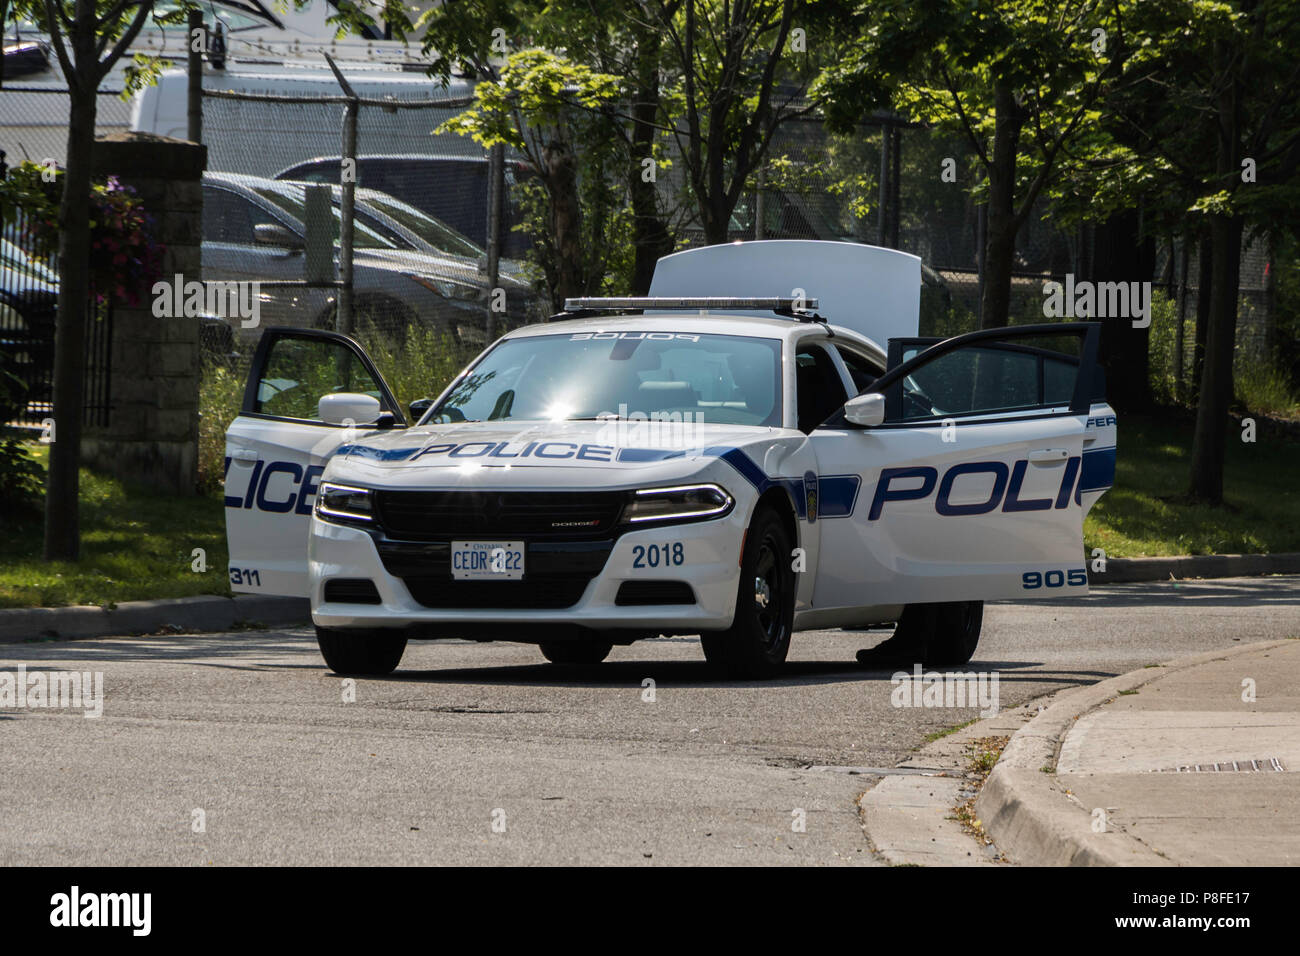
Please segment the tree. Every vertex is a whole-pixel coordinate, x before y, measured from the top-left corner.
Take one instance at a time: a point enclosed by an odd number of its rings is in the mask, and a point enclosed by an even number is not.
[[[962,0],[883,0],[858,7],[852,40],[837,63],[823,72],[813,90],[834,129],[845,131],[856,125],[867,108],[892,107],[910,120],[962,135],[984,172],[983,182],[970,185],[981,192],[988,210],[983,256],[981,326],[992,327],[1008,323],[1016,238],[1039,198],[1065,167],[1086,160],[1097,137],[1097,103],[1110,81],[1121,72],[1126,53],[1121,0],[1017,0],[997,3]]]
[[[549,255],[544,263],[552,301],[558,309],[568,297],[582,294],[603,276],[603,269],[591,267],[603,263],[599,250],[582,246],[582,205],[579,199],[578,160],[579,145],[590,147],[581,132],[593,122],[600,122],[599,107],[617,97],[620,78],[600,73],[542,49],[528,49],[510,55],[496,82],[482,82],[475,89],[476,105],[444,123],[439,129],[469,135],[487,147],[502,143],[523,154],[540,179],[549,201]]]
[[[684,128],[671,116],[664,123],[673,130],[691,194],[697,205],[706,241],[711,245],[727,241],[730,220],[752,174],[763,159],[775,131],[784,121],[811,110],[811,104],[799,103],[806,82],[794,82],[800,60],[791,49],[791,33],[800,15],[814,21],[808,5],[800,0],[756,0],[736,2],[709,0],[685,0],[677,4],[662,1],[651,7],[668,44],[670,62],[678,83],[675,95],[685,117]]]
[[[490,82],[499,82],[509,52],[540,47],[601,74],[621,77],[619,97],[599,106],[605,122],[586,122],[586,136],[600,135],[599,143],[587,139],[577,158],[579,189],[595,203],[614,186],[612,181],[603,185],[589,181],[604,174],[625,185],[631,208],[631,270],[619,291],[646,292],[657,259],[672,250],[673,241],[656,176],[644,176],[646,160],[662,165],[661,85],[663,80],[662,33],[648,5],[657,0],[560,0],[544,4],[529,0],[461,0],[432,7],[418,22],[426,52],[432,53],[430,72],[446,82],[458,68]],[[591,271],[576,261],[561,267],[553,260],[559,245],[549,230],[540,238],[545,246],[540,264],[549,278],[562,271],[573,274]],[[624,244],[624,237],[587,228],[587,240],[606,253],[604,266],[617,274],[618,251]],[[610,210],[591,207],[587,218],[594,223],[611,224]],[[518,129],[524,129],[534,119],[517,103]],[[679,5],[681,0],[669,0],[669,11]]]
[[[69,117],[63,191],[60,205],[58,255],[60,282],[56,319],[53,403],[57,421],[56,440],[51,444],[47,479],[43,556],[48,560],[76,560],[80,544],[78,510],[81,422],[84,397],[85,310],[91,292],[87,268],[90,252],[90,204],[92,161],[100,84],[130,48],[147,21],[157,13],[155,0],[14,0],[13,15],[34,22],[47,33],[68,88]],[[341,26],[373,22],[372,18],[351,4],[341,4],[333,18]],[[159,64],[146,59],[130,76],[131,83],[148,82]],[[195,0],[182,0],[178,7],[165,13],[166,22],[182,22]],[[395,15],[399,31],[405,19],[396,0],[384,0]]]
[[[97,113],[97,92],[101,81],[128,49],[153,11],[154,2],[75,0],[20,0],[15,11],[37,22],[47,31],[68,87],[69,115],[63,194],[59,214],[59,240],[60,286],[56,317],[53,402],[57,423],[56,439],[50,446],[44,529],[44,557],[48,560],[75,560],[79,553],[78,509],[81,423],[84,397],[84,356],[85,312],[90,293],[87,267],[90,251],[90,215],[91,165]]]
[[[1129,27],[1153,39],[1139,50],[1107,107],[1113,127],[1149,169],[1161,172],[1165,203],[1178,202],[1188,238],[1200,238],[1202,280],[1198,308],[1198,392],[1188,497],[1215,505],[1223,502],[1223,470],[1232,400],[1240,257],[1247,232],[1291,230],[1300,208],[1297,168],[1300,163],[1300,108],[1293,93],[1300,73],[1293,52],[1300,40],[1300,5],[1292,0],[1242,0],[1233,4],[1201,0],[1150,0],[1136,6]]]

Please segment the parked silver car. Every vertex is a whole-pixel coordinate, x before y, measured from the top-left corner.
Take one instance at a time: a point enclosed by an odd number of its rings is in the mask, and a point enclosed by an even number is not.
[[[335,327],[337,288],[288,284],[303,278],[306,238],[304,222],[306,183],[278,181],[227,173],[205,173],[203,183],[202,277],[209,281],[261,281],[260,324],[331,328]],[[369,209],[363,196],[356,204],[353,263],[354,315],[357,329],[369,324],[393,334],[416,325],[440,327],[467,341],[482,341],[491,295],[475,246],[467,240],[448,249],[422,240],[383,212]],[[504,292],[505,311],[497,318],[498,329],[521,324],[540,315],[539,299],[525,281],[505,270],[496,283]],[[333,204],[336,249],[340,215],[337,202]]]

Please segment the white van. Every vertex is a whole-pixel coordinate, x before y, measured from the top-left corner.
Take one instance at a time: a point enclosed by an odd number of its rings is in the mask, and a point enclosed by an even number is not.
[[[208,148],[208,169],[269,177],[288,166],[322,155],[340,153],[343,107],[338,103],[282,103],[205,97],[203,139]],[[410,100],[450,100],[453,106],[393,110],[363,106],[358,117],[358,152],[431,153],[482,156],[482,147],[467,138],[455,135],[431,136],[431,130],[461,110],[474,85],[469,81],[455,80],[445,89],[427,75],[390,68],[369,68],[353,62],[340,64],[340,69],[359,97]],[[319,68],[294,65],[234,65],[224,70],[204,69],[204,89],[313,98],[339,97],[343,92],[322,58]],[[155,85],[143,89],[133,100],[130,129],[183,139],[187,136],[188,79],[185,70],[166,70]]]

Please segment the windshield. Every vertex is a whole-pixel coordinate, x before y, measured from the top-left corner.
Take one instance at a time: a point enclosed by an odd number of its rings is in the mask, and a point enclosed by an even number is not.
[[[271,188],[263,186],[252,187],[256,193],[283,209],[300,222],[305,222],[305,195],[303,186],[286,185],[282,188]],[[358,216],[354,216],[354,235],[353,244],[355,248],[394,249],[407,247],[396,238],[382,234]],[[341,213],[338,206],[331,204],[330,208],[333,214],[333,239],[336,246],[339,242]]]
[[[715,334],[628,331],[624,332],[587,332],[503,340],[457,382],[447,397],[433,409],[429,423],[502,420],[598,420],[608,418],[772,426],[781,425],[780,340]]]
[[[365,204],[388,216],[402,226],[418,236],[432,248],[451,254],[476,259],[485,254],[484,250],[462,235],[444,224],[415,208],[381,193],[367,191],[362,198]]]

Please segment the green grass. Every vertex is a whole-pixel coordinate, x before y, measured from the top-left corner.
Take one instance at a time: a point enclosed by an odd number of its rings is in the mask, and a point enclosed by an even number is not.
[[[1229,435],[1224,481],[1226,508],[1189,504],[1181,499],[1188,486],[1192,422],[1169,422],[1128,415],[1119,422],[1116,483],[1091,511],[1083,526],[1086,549],[1103,548],[1108,558],[1223,553],[1264,553],[1300,551],[1300,491],[1295,480],[1300,471],[1300,444],[1261,432],[1254,443],[1241,442],[1235,426]]]
[[[972,719],[951,727],[930,733],[925,735],[924,740],[925,743],[931,743],[964,729],[976,723],[977,719]]]
[[[57,606],[80,604],[110,605],[123,601],[209,594],[229,595],[223,502],[216,496],[172,498],[123,485],[122,481],[81,469],[81,560],[49,563],[41,559],[42,525],[39,515],[16,518],[7,514],[0,527],[0,607]],[[191,569],[193,548],[205,548],[207,572],[197,573]],[[38,445],[36,455],[44,464],[47,448]]]

